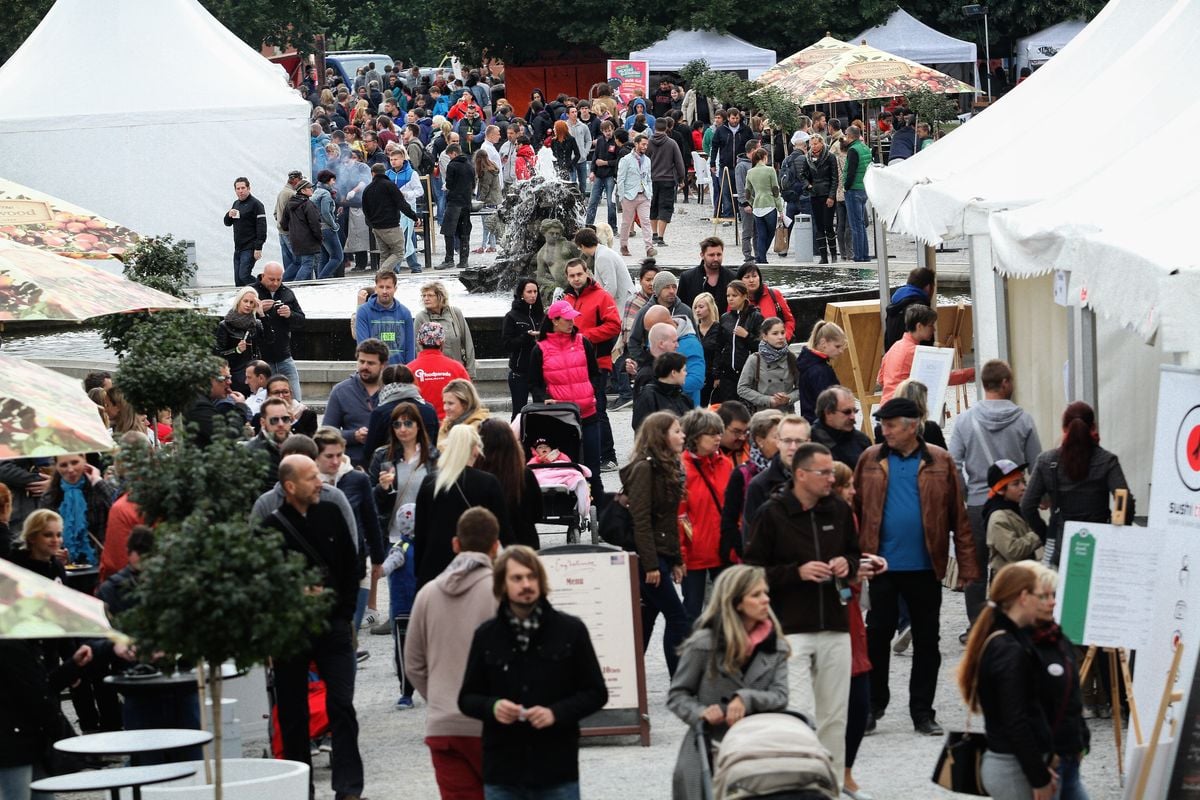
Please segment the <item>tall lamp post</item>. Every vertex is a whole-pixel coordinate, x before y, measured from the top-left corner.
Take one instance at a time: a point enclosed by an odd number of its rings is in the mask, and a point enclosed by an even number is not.
[[[969,18],[973,18],[982,16],[984,28],[985,50],[985,58],[987,78],[987,92],[990,104],[992,97],[991,76],[990,59],[990,43],[988,33],[988,6],[984,5],[975,4],[963,6],[961,10],[964,17]]]

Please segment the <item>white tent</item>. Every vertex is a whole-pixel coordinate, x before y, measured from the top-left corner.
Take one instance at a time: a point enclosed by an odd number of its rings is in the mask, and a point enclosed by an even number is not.
[[[277,68],[227,30],[195,0],[58,0],[35,30],[0,70],[0,157],[5,176],[126,223],[143,234],[168,234],[196,242],[201,285],[232,283],[232,235],[221,219],[233,200],[233,178],[248,176],[254,193],[272,214],[276,195],[290,169],[309,171],[310,157],[306,124],[311,107],[288,88]],[[268,256],[279,257],[275,235],[268,236]]]
[[[959,40],[938,31],[926,25],[901,8],[897,8],[883,24],[867,29],[850,41],[856,45],[864,41],[873,47],[925,65],[940,67],[952,64],[968,64],[966,75],[973,77],[977,58],[977,46],[973,43]]]
[[[1084,29],[1088,23],[1081,20],[1068,20],[1056,24],[1036,33],[1018,40],[1016,47],[1016,66],[1018,70],[1026,67],[1037,68],[1044,64]]]
[[[650,71],[661,72],[679,70],[689,62],[698,59],[705,59],[710,69],[718,71],[747,71],[750,80],[776,64],[776,51],[758,47],[730,34],[720,34],[713,31],[693,31],[675,30],[666,38],[644,49],[629,53],[629,60],[648,60]]]
[[[1185,160],[1175,166],[1161,193],[1180,205],[1165,206],[1149,196],[1126,208],[1127,216],[1098,211],[1107,202],[1120,205],[1122,174],[1112,169],[1123,157],[1121,148],[1101,137],[1046,139],[1044,129],[1029,121],[1085,117],[1117,96],[1135,96],[1147,107],[1173,109],[1160,123],[1171,131],[1190,106],[1189,76],[1179,69],[1178,54],[1200,49],[1200,5],[1190,0],[1113,0],[1062,52],[982,114],[929,149],[895,167],[869,170],[866,190],[887,226],[935,244],[949,237],[968,236],[975,310],[977,360],[1008,357],[1017,373],[1018,399],[1034,413],[1044,442],[1058,439],[1058,417],[1066,399],[1083,399],[1098,406],[1102,437],[1120,457],[1136,497],[1148,493],[1153,416],[1129,411],[1155,407],[1158,365],[1189,345],[1185,335],[1166,336],[1168,325],[1185,324],[1186,316],[1166,322],[1167,313],[1197,294],[1184,294],[1190,277],[1182,238],[1191,230],[1181,208],[1195,202],[1196,168]],[[1066,312],[1056,307],[1049,270],[1061,266],[1072,269]],[[1121,253],[1153,259],[1154,271],[1132,268]],[[1102,251],[1104,262],[1087,265]],[[1086,214],[1102,213],[1094,223]]]

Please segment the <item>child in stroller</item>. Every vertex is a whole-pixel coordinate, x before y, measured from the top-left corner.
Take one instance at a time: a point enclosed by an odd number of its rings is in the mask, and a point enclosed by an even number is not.
[[[534,474],[540,486],[562,486],[575,493],[577,513],[582,517],[587,517],[590,503],[590,489],[588,481],[592,474],[588,467],[580,465],[566,467],[559,469],[549,469],[545,468],[534,470]],[[572,464],[571,459],[559,450],[552,447],[546,438],[537,438],[533,445],[533,455],[527,463],[531,466],[548,465],[555,463]]]

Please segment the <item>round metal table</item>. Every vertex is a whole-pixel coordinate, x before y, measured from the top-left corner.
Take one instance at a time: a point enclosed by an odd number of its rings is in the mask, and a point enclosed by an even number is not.
[[[194,775],[198,768],[187,764],[164,764],[150,766],[117,768],[80,772],[45,778],[32,783],[30,788],[35,791],[50,793],[77,793],[106,790],[110,792],[112,800],[119,800],[121,788],[132,788],[133,800],[141,800],[141,786],[166,782]]]
[[[66,738],[54,743],[54,748],[62,752],[83,755],[121,755],[153,752],[204,745],[212,741],[213,734],[207,731],[184,729],[144,729],[140,730],[111,731]]]

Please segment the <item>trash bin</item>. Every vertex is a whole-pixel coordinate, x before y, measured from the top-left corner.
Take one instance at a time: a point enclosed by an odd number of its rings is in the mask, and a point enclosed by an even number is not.
[[[793,219],[789,251],[797,262],[812,262],[814,257],[813,246],[813,233],[811,216],[806,214],[797,214]]]

